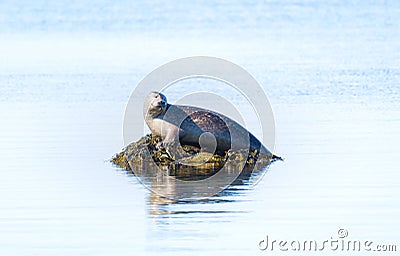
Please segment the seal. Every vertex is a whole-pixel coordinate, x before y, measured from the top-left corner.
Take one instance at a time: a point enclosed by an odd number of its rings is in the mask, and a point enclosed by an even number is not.
[[[147,95],[144,104],[144,114],[145,120],[153,135],[162,137],[162,145],[166,147],[178,142],[182,145],[189,145],[199,147],[203,151],[223,155],[231,149],[249,149],[249,152],[257,151],[270,156],[272,160],[283,160],[279,157],[274,155],[251,133],[237,122],[226,116],[210,110],[191,106],[177,105],[168,104],[166,96],[161,93],[153,91]]]

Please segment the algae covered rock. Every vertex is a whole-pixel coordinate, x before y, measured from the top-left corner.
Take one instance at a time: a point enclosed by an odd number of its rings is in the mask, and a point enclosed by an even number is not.
[[[222,155],[203,152],[198,148],[194,146],[185,145],[177,147],[171,146],[167,148],[161,146],[161,138],[152,134],[148,134],[137,141],[130,144],[112,158],[111,162],[119,167],[135,173],[135,170],[140,170],[146,168],[149,163],[153,163],[157,166],[167,169],[169,175],[185,178],[196,176],[209,176],[214,174],[227,164],[227,168],[236,169],[240,168],[245,172],[251,173],[254,170],[261,170],[275,159],[270,156],[261,154],[256,150],[250,152],[245,150],[235,151],[229,151]]]

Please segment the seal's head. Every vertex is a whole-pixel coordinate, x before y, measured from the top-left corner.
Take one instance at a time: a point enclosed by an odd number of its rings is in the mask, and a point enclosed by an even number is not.
[[[154,92],[149,93],[146,98],[144,102],[144,114],[146,118],[154,118],[166,112],[167,107],[167,100],[165,96],[161,93],[153,91]]]

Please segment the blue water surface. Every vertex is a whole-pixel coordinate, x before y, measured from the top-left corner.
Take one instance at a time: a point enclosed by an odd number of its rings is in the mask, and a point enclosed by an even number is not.
[[[350,239],[370,240],[377,244],[396,244],[399,251],[400,178],[398,163],[400,119],[400,3],[395,1],[190,1],[11,1],[1,0],[0,8],[0,255],[250,255],[264,255],[272,252],[258,250],[259,242],[268,235],[276,239],[297,240],[313,239],[320,241],[337,237],[338,228],[348,229]],[[142,78],[158,66],[174,59],[193,55],[209,55],[227,59],[247,69],[261,84],[271,103],[276,119],[276,152],[284,157],[286,161],[273,164],[261,182],[254,189],[243,186],[234,187],[208,201],[189,203],[172,203],[153,196],[135,177],[109,164],[108,160],[123,147],[122,130],[124,109],[131,92]],[[193,83],[193,88],[206,90],[210,85],[206,81]],[[178,99],[182,92],[178,87],[166,96]],[[326,249],[320,253],[336,255],[340,252]],[[257,123],[249,123],[249,129],[257,131]],[[289,251],[284,254],[299,255],[298,251]]]

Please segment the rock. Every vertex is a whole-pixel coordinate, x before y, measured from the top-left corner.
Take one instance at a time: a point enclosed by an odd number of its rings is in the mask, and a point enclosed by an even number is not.
[[[149,163],[152,162],[169,170],[169,175],[185,178],[197,176],[209,176],[214,174],[224,166],[229,158],[229,167],[234,168],[237,166],[243,166],[243,161],[245,161],[245,166],[242,172],[250,174],[254,171],[262,170],[272,162],[280,159],[260,154],[255,150],[251,152],[246,152],[246,150],[224,152],[226,154],[222,156],[205,152],[200,152],[200,148],[187,145],[180,147],[170,147],[167,149],[163,147],[159,147],[161,141],[160,137],[149,134],[130,144],[112,158],[111,162],[117,166],[131,172],[134,170],[133,165],[138,166],[145,166]],[[177,156],[179,156],[179,161],[176,161]]]

